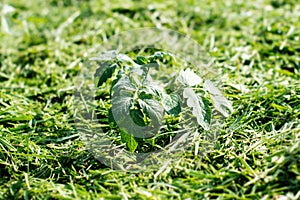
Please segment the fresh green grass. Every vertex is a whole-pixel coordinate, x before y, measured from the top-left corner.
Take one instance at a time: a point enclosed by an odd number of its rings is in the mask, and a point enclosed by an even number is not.
[[[285,196],[294,199],[300,198],[300,47],[300,5],[297,0],[279,1],[212,1],[165,1],[161,3],[157,1],[97,1],[53,0],[49,1],[13,0],[5,0],[0,2],[2,22],[0,56],[0,199],[97,199],[101,198],[116,199],[136,198],[140,199],[184,199],[188,198],[197,199],[209,198],[230,199],[278,199]],[[224,129],[207,154],[203,156],[194,156],[195,148],[187,150],[184,156],[177,162],[161,170],[134,173],[112,170],[98,162],[85,148],[74,126],[73,113],[73,98],[74,80],[80,69],[84,66],[83,61],[95,47],[117,33],[139,27],[158,27],[169,28],[191,36],[203,46],[215,60],[214,64],[220,68],[224,87],[228,98],[233,102],[235,112],[226,121]],[[3,8],[4,4],[14,7],[14,12],[3,15]],[[4,18],[8,25],[8,30],[3,24]]]

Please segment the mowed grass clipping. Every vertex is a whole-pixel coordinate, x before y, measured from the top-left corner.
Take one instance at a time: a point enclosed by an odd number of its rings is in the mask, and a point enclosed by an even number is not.
[[[163,1],[97,1],[53,0],[49,1],[13,0],[0,1],[1,19],[0,52],[0,199],[127,199],[131,198],[146,199],[300,199],[300,23],[300,4],[297,0],[235,1]],[[223,87],[227,96],[233,103],[235,112],[226,120],[224,129],[211,148],[204,156],[196,155],[197,146],[189,149],[181,159],[165,168],[137,173],[114,171],[98,162],[85,148],[80,139],[80,133],[75,129],[73,115],[73,98],[74,80],[80,69],[84,66],[83,62],[97,46],[115,34],[140,27],[157,27],[173,29],[194,38],[215,60],[214,65],[218,66],[222,73]]]

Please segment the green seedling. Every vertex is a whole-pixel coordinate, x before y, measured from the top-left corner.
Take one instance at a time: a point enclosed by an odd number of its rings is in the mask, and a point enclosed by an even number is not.
[[[143,142],[148,141],[152,137],[157,137],[161,134],[164,120],[169,125],[168,121],[173,121],[179,124],[184,119],[183,114],[185,109],[186,106],[196,120],[199,127],[205,131],[209,131],[212,118],[212,109],[213,105],[220,113],[227,117],[232,110],[231,105],[210,80],[204,80],[191,69],[187,68],[178,72],[175,77],[171,77],[168,82],[173,84],[174,88],[170,90],[170,86],[163,87],[169,84],[163,84],[159,82],[160,78],[157,75],[157,71],[165,65],[171,65],[175,63],[175,56],[167,52],[156,52],[152,55],[148,56],[137,55],[134,59],[124,54],[117,54],[112,58],[104,61],[98,60],[99,67],[95,74],[95,85],[99,88],[109,85],[110,107],[115,122],[121,130],[120,132],[121,140],[127,147],[130,152],[134,152]],[[159,80],[153,80],[155,76]],[[155,145],[152,139],[151,144]]]

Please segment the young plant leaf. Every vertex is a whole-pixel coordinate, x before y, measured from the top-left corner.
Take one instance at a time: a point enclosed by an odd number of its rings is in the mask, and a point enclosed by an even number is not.
[[[179,116],[178,115],[181,111],[181,100],[179,96],[180,95],[174,94],[169,94],[171,95],[165,94],[163,94],[162,99],[162,104],[167,113],[175,116]]]
[[[197,118],[197,121],[200,126],[205,130],[209,130],[209,128],[211,120],[211,109],[207,101],[203,99],[198,98],[197,94],[195,93],[193,89],[189,88],[185,88],[183,92],[183,97],[187,99],[187,104],[192,110],[193,115]]]
[[[131,109],[130,111],[130,115],[134,123],[140,126],[146,126],[146,124],[144,120],[144,116],[141,110],[139,109]]]
[[[138,88],[133,85],[128,77],[122,77],[116,84],[113,89],[113,95],[111,101],[112,105],[111,109],[112,109],[113,116],[119,128],[125,130],[136,137],[148,137],[149,133],[151,127],[143,125],[140,118],[136,113],[132,115],[131,110],[135,109],[134,102],[137,100],[133,99]],[[149,112],[156,123],[155,117],[152,116],[152,112],[157,111],[149,105]],[[145,112],[141,113],[141,115],[145,116]],[[142,109],[141,111],[145,109],[141,107]]]
[[[117,66],[116,64],[112,64],[109,62],[105,62],[103,63],[99,63],[100,66],[96,71],[94,75],[95,83],[96,87],[100,87],[103,83],[107,81],[107,79],[111,78]]]
[[[200,85],[198,84],[202,83],[202,79],[189,68],[185,69],[187,70],[181,70],[177,79],[179,82],[186,86],[191,87],[196,85]]]
[[[132,94],[126,91],[122,91],[122,96],[114,96],[111,101],[112,101],[112,108],[111,106],[113,117],[120,127],[120,128],[124,128],[121,126],[125,125],[126,128],[128,116],[129,118],[130,116],[130,108],[133,107],[133,99]]]
[[[143,109],[144,113],[145,113],[149,116],[152,121],[153,125],[156,126],[160,125],[163,118],[163,111],[164,111],[162,107],[158,101],[151,99],[138,99],[138,102],[141,108]]]
[[[128,77],[122,77],[115,85],[112,90],[113,91],[113,95],[111,100],[112,106],[111,108],[113,116],[115,120],[120,127],[121,128],[125,128],[127,124],[127,120],[130,115],[130,108],[133,107],[133,103],[134,103],[133,97],[135,89],[134,85],[132,85]]]
[[[140,94],[139,92],[138,97],[141,99],[152,99],[153,97],[153,95],[146,90],[142,90],[144,89],[140,90]]]
[[[202,96],[198,95],[197,95],[200,106],[205,112],[203,112],[204,114],[204,118],[205,120],[203,121],[208,122],[206,123],[210,125],[212,117],[212,110],[210,105],[210,101],[206,98]]]
[[[120,98],[122,98],[122,96],[120,93],[128,91],[126,92],[129,92],[134,93],[136,90],[136,88],[134,84],[133,85],[129,78],[130,77],[123,77],[119,79],[119,80],[114,86],[112,91],[117,94],[120,95],[121,95]],[[127,96],[126,94],[123,95]]]
[[[168,58],[175,59],[173,54],[172,54],[168,52],[165,52],[160,51],[156,52],[151,56],[148,57],[149,61],[152,62],[156,61],[157,60],[161,60],[161,61]]]
[[[154,83],[156,82],[152,82],[150,83],[146,85],[145,84],[146,89],[148,92],[150,94],[159,98],[162,98],[162,96],[164,88],[161,86],[157,84]]]
[[[232,103],[225,98],[222,94],[220,90],[216,87],[214,85],[211,81],[207,80],[204,84],[204,88],[210,95],[213,101],[213,103],[215,107],[223,116],[227,117],[233,112]]]
[[[125,143],[126,143],[126,145],[129,151],[132,153],[135,151],[138,145],[138,143],[135,139],[133,135],[129,134],[124,131],[120,131],[121,137],[121,141]]]
[[[148,63],[147,57],[146,59],[144,56],[137,56],[136,59],[136,63],[140,65],[144,65]]]

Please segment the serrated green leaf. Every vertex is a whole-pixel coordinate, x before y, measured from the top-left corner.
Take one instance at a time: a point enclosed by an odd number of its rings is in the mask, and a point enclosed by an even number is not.
[[[153,97],[153,95],[147,92],[149,91],[145,90],[141,90],[141,91],[138,96],[140,99],[152,99]]]
[[[216,87],[214,85],[211,81],[207,80],[204,84],[204,88],[210,95],[213,101],[213,103],[215,107],[220,113],[226,117],[228,117],[233,111],[233,110],[231,102],[226,99],[222,94],[220,90]]]
[[[130,111],[134,106],[133,96],[125,96],[127,92],[123,91],[120,93],[123,95],[119,96],[113,96],[112,101],[112,111],[114,119],[121,130],[125,130],[129,133],[132,134],[137,137],[143,137],[147,127],[143,126],[141,126],[137,123],[135,123],[135,122],[131,115]]]
[[[119,80],[114,86],[112,90],[114,93],[119,94],[122,92],[125,93],[123,92],[127,93],[126,92],[132,93],[136,91],[136,88],[134,84],[133,85],[129,78],[130,77],[123,77],[119,79]]]
[[[133,97],[135,89],[135,88],[127,77],[123,77],[116,83],[112,90],[113,90],[113,95],[111,101],[112,105],[111,109],[112,111],[113,117],[117,123],[120,127],[121,128],[127,128],[123,126],[126,125],[126,119],[130,118],[130,108],[133,107],[133,102],[134,104]]]
[[[95,83],[96,87],[99,87],[110,78],[111,78],[117,66],[116,64],[111,64],[110,62],[107,62],[103,63],[99,63],[100,66],[96,71],[94,75]]]
[[[128,119],[129,116],[130,118],[130,109],[133,105],[133,98],[129,94],[124,91],[122,92],[122,96],[115,97],[115,95],[112,99],[112,110],[113,116],[116,122],[120,125],[122,125],[124,120]],[[128,96],[125,96],[126,95]]]
[[[210,101],[206,98],[202,96],[197,95],[200,106],[205,112],[204,113],[204,121],[208,124],[210,125],[212,117],[212,110],[210,106]]]
[[[147,92],[148,93],[159,98],[162,98],[163,92],[164,91],[163,87],[159,85],[154,83],[155,82],[152,82],[144,86],[147,88],[145,88]]]
[[[147,57],[146,59],[144,56],[137,56],[136,59],[136,63],[140,65],[144,65],[148,63]]]
[[[164,93],[162,100],[162,104],[167,113],[175,116],[179,116],[178,115],[181,111],[181,100],[179,96],[180,95],[174,94],[169,94],[171,95],[165,94]]]
[[[138,102],[140,106],[144,111],[146,113],[147,113],[152,121],[153,125],[157,126],[160,125],[163,118],[163,111],[164,111],[162,107],[158,101],[151,99],[138,99]]]
[[[130,111],[130,115],[134,122],[136,124],[140,126],[146,126],[144,119],[144,116],[141,110],[139,109],[131,109]]]
[[[168,58],[166,57],[173,58],[174,60],[174,55],[168,52],[167,52],[157,51],[159,52],[155,52],[152,56],[149,56],[148,59],[152,62],[156,60],[162,60],[164,58]]]
[[[129,151],[132,153],[135,151],[138,145],[138,143],[135,139],[134,136],[123,131],[120,131],[121,137],[121,141],[125,143],[126,143],[126,145]]]
[[[179,82],[186,86],[191,87],[196,85],[200,85],[198,84],[202,83],[202,79],[189,68],[185,69],[187,70],[181,70],[177,79]]]
[[[124,77],[119,80],[119,82],[114,86],[113,91],[114,93],[111,100],[112,104],[111,110],[112,109],[113,116],[116,122],[120,129],[126,130],[128,133],[132,134],[136,137],[146,137],[148,134],[150,127],[146,126],[140,126],[140,124],[135,122],[131,115],[130,110],[134,109],[134,95],[137,89],[130,81],[128,77]]]
[[[187,99],[187,104],[192,110],[193,115],[197,118],[197,121],[200,126],[205,130],[209,130],[209,128],[211,120],[211,108],[210,108],[208,103],[204,98],[199,99],[197,95],[192,88],[185,88],[183,92],[183,97]]]

